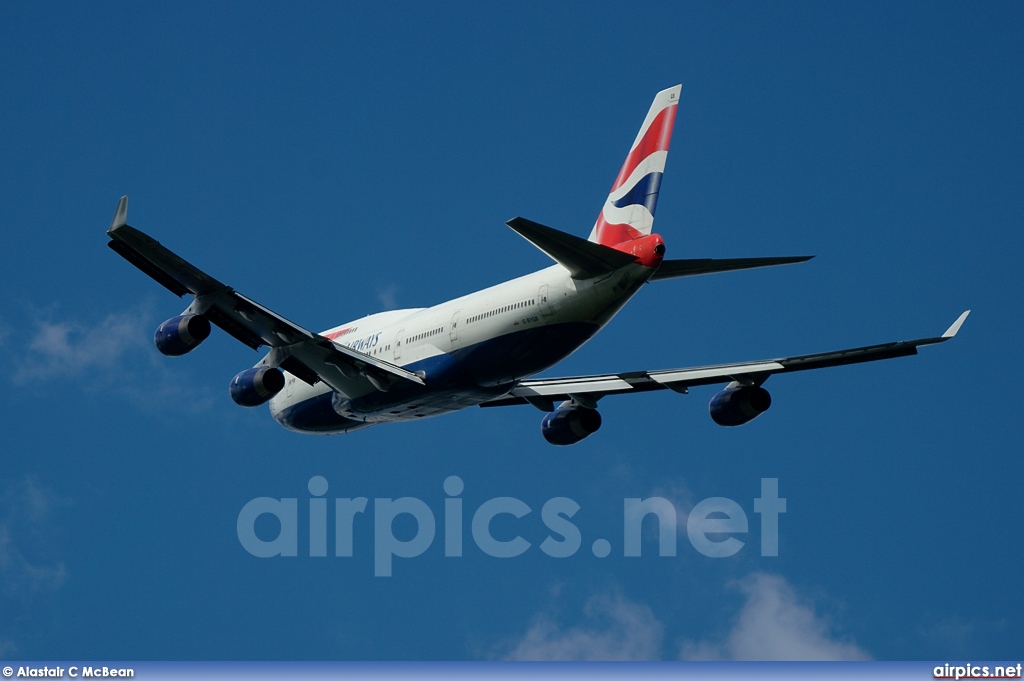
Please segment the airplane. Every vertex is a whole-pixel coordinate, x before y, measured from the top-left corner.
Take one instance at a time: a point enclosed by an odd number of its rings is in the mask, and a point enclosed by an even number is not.
[[[256,365],[239,373],[230,381],[229,394],[240,406],[253,407],[268,403],[273,419],[286,428],[303,433],[330,434],[346,433],[376,425],[432,417],[473,406],[490,407],[529,404],[545,413],[540,426],[544,438],[553,445],[575,445],[602,426],[597,403],[606,396],[665,389],[684,394],[693,386],[727,384],[709,402],[710,417],[721,426],[741,426],[768,410],[772,400],[763,384],[771,375],[914,355],[919,347],[943,342],[955,336],[970,311],[963,312],[941,336],[775,359],[689,368],[552,378],[530,378],[560,362],[592,339],[646,283],[690,276],[804,262],[814,256],[719,259],[665,259],[665,242],[652,228],[681,89],[680,84],[657,93],[587,240],[517,216],[506,224],[556,262],[548,268],[430,307],[383,311],[316,333],[292,322],[201,271],[142,232],[127,225],[127,196],[121,198],[108,231],[109,247],[174,294],[194,296],[190,305],[179,315],[160,324],[153,339],[160,352],[171,357],[187,354],[205,340],[214,325],[256,351],[264,345],[270,350]]]

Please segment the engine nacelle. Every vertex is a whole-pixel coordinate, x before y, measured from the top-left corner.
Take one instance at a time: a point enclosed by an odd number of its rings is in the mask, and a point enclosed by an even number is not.
[[[211,326],[209,320],[204,316],[192,314],[187,314],[172,318],[162,323],[156,330],[154,336],[155,345],[162,354],[169,356],[181,356],[193,350],[211,334]]]
[[[561,407],[547,414],[542,421],[541,428],[544,438],[553,445],[569,445],[577,443],[595,432],[600,428],[602,421],[600,414],[595,410],[582,407]]]
[[[769,392],[760,386],[738,386],[728,388],[716,394],[711,400],[709,406],[709,411],[712,418],[719,426],[739,426],[747,423],[766,411],[771,405],[771,398]]]
[[[253,407],[261,405],[268,401],[284,387],[285,379],[282,371],[275,367],[255,367],[239,373],[232,379],[229,390],[231,397],[236,404],[246,407]]]

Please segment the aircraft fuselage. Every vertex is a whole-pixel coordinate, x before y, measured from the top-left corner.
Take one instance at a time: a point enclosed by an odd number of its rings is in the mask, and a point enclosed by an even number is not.
[[[386,311],[344,324],[321,333],[338,343],[421,374],[426,385],[407,382],[360,395],[340,396],[322,383],[311,386],[286,372],[285,388],[268,403],[273,417],[283,426],[299,432],[326,434],[342,433],[380,423],[414,420],[460,410],[507,393],[517,382],[553,366],[576,351],[606,325],[657,269],[635,263],[596,279],[576,279],[558,265],[428,308]]]

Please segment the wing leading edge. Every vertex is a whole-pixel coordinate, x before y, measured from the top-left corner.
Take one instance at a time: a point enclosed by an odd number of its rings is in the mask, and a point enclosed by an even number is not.
[[[570,400],[588,405],[607,395],[641,392],[668,389],[684,393],[691,387],[729,382],[759,386],[773,374],[815,369],[915,355],[918,347],[945,342],[955,336],[969,314],[970,310],[962,313],[941,336],[880,344],[849,349],[769,360],[669,370],[629,372],[614,374],[530,380],[522,381],[507,395],[481,404],[482,407],[531,404],[544,411],[553,411],[556,402]]]
[[[254,349],[266,345],[272,350],[260,364],[279,367],[310,384],[322,381],[333,389],[348,395],[365,392],[368,387],[382,391],[395,381],[406,380],[424,384],[422,377],[395,365],[336,343],[330,339],[309,331],[277,314],[198,269],[144,233],[127,225],[127,196],[121,198],[108,234],[110,248],[176,295],[193,294],[195,299],[186,312],[201,315],[236,339]]]

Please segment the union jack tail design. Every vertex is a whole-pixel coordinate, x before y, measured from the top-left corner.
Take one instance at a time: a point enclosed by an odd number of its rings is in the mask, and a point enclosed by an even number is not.
[[[657,94],[620,171],[588,240],[612,247],[622,243],[651,233],[659,190],[665,166],[681,89],[680,84]]]

